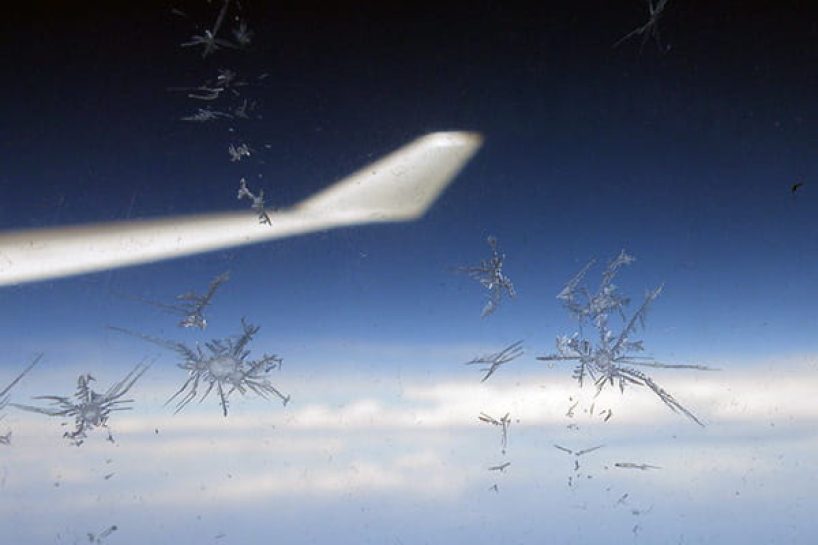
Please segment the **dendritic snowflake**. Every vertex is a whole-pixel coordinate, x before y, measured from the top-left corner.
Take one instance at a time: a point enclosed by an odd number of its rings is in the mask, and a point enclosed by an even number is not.
[[[489,290],[489,300],[484,307],[480,316],[484,317],[494,312],[499,305],[504,292],[511,297],[516,297],[516,292],[512,282],[503,272],[503,267],[505,256],[498,251],[496,238],[490,235],[486,240],[492,251],[492,256],[473,267],[459,267],[458,271],[469,275]]]
[[[569,281],[557,297],[563,305],[579,321],[579,331],[571,336],[559,336],[556,341],[557,353],[536,358],[545,361],[577,361],[574,375],[581,387],[586,376],[593,380],[599,394],[606,384],[612,385],[616,382],[623,393],[626,383],[649,388],[673,411],[682,413],[700,425],[701,421],[644,373],[633,366],[660,368],[711,370],[706,366],[694,365],[665,364],[648,357],[634,355],[644,350],[642,341],[631,339],[637,328],[644,325],[649,306],[661,294],[662,286],[647,292],[644,302],[630,318],[626,318],[624,310],[629,303],[629,299],[621,295],[612,281],[621,267],[632,263],[635,259],[623,250],[604,270],[598,291],[594,294],[581,285],[587,272],[596,261],[592,259]],[[619,335],[614,333],[609,325],[611,314],[619,314],[624,323]],[[585,337],[582,327],[587,324],[592,325],[598,332],[596,346]]]
[[[94,377],[89,374],[80,375],[77,382],[77,389],[73,396],[37,396],[32,399],[49,400],[55,407],[47,408],[16,404],[11,405],[24,410],[54,416],[75,418],[75,427],[74,431],[64,433],[64,437],[69,439],[74,445],[79,446],[84,442],[88,431],[97,427],[104,427],[108,432],[108,440],[114,442],[112,435],[107,425],[108,420],[112,412],[130,410],[131,399],[121,399],[149,367],[140,363],[120,381],[114,384],[101,394],[91,389],[91,382],[95,381]]]
[[[42,358],[42,354],[38,354],[35,358],[27,367],[2,390],[0,390],[0,411],[7,406],[9,402],[9,392],[40,360]],[[9,431],[5,434],[0,436],[0,445],[9,445],[11,441],[11,431]],[[0,415],[0,419],[4,418]]]
[[[177,365],[188,372],[188,377],[180,389],[168,399],[167,404],[175,400],[177,413],[198,396],[200,385],[206,388],[199,398],[201,402],[215,389],[219,396],[224,416],[228,416],[228,398],[234,392],[244,395],[250,391],[266,399],[271,395],[277,396],[286,405],[291,398],[282,394],[268,379],[266,375],[275,369],[279,369],[284,361],[278,356],[265,354],[258,360],[248,360],[250,352],[246,347],[260,328],[242,320],[242,334],[222,340],[212,340],[204,344],[204,349],[200,346],[191,348],[184,344],[152,337],[116,327],[110,328],[118,331],[141,338],[177,352],[184,360]]]

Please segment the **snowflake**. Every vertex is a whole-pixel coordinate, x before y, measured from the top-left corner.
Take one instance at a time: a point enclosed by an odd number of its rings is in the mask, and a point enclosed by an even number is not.
[[[477,267],[462,267],[456,270],[469,275],[489,290],[489,300],[484,307],[480,317],[484,317],[494,312],[499,305],[504,291],[509,297],[516,297],[516,292],[511,281],[502,271],[505,255],[500,253],[497,248],[497,239],[491,235],[486,239],[492,251],[492,256],[488,259],[482,261]]]
[[[25,369],[2,390],[0,390],[0,411],[7,406],[9,401],[9,392],[40,360],[42,358],[42,354],[38,354],[35,358]],[[0,436],[0,445],[9,445],[11,441],[11,430],[5,434]]]
[[[609,263],[602,275],[602,282],[597,292],[593,294],[581,285],[587,272],[596,261],[592,259],[569,281],[557,297],[563,305],[579,321],[579,331],[571,336],[559,336],[556,341],[557,353],[536,358],[543,361],[577,361],[574,375],[581,387],[586,376],[590,377],[596,385],[598,395],[606,384],[612,385],[616,382],[623,393],[626,384],[648,387],[674,412],[680,412],[700,425],[704,425],[694,415],[675,400],[673,396],[656,384],[653,379],[633,366],[686,369],[711,370],[711,368],[700,365],[682,365],[661,363],[649,357],[642,357],[634,354],[644,350],[642,341],[631,339],[638,326],[644,326],[649,305],[661,294],[662,286],[648,292],[640,308],[627,320],[624,311],[630,300],[621,295],[612,281],[621,267],[632,263],[635,259],[623,251]],[[584,324],[591,324],[598,332],[598,342],[595,346],[584,336],[583,329]],[[614,334],[608,322],[612,313],[619,314],[624,324],[619,334]]]
[[[201,402],[215,389],[220,397],[220,402],[224,416],[228,416],[228,398],[234,391],[244,396],[247,392],[252,392],[266,399],[271,395],[277,396],[286,405],[290,399],[279,391],[265,376],[271,371],[280,368],[283,362],[282,358],[265,354],[258,360],[249,360],[247,346],[260,328],[242,320],[242,333],[234,337],[206,342],[203,349],[199,346],[191,348],[184,344],[157,338],[114,327],[112,329],[141,338],[177,352],[184,359],[178,366],[188,372],[188,378],[181,387],[168,400],[166,404],[176,400],[176,412],[179,412],[199,395],[199,388],[201,384],[207,385],[205,391],[200,395]]]
[[[69,417],[73,416],[75,420],[75,431],[64,433],[64,437],[69,439],[74,445],[79,446],[83,443],[89,430],[98,427],[108,428],[107,423],[111,413],[115,411],[131,410],[131,406],[123,406],[134,401],[130,399],[121,399],[149,367],[140,363],[120,381],[114,384],[103,394],[98,393],[91,389],[90,384],[95,380],[93,376],[89,374],[80,375],[77,382],[77,389],[73,397],[53,396],[37,396],[32,399],[50,400],[55,407],[49,408],[15,404],[11,404],[18,408],[51,416]],[[110,430],[108,430],[108,440],[114,442]]]

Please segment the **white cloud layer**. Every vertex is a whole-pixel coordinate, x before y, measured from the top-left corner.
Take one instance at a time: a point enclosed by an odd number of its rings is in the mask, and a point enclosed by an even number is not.
[[[174,368],[154,369],[134,390],[134,411],[113,414],[110,424],[117,444],[106,442],[104,431],[92,432],[83,447],[71,447],[62,437],[61,419],[7,409],[2,426],[13,429],[12,446],[2,448],[3,493],[0,497],[0,517],[48,503],[52,516],[64,521],[80,513],[96,512],[101,498],[114,513],[147,502],[154,508],[210,510],[284,500],[298,504],[311,498],[331,502],[371,495],[462,507],[494,485],[527,503],[536,489],[576,498],[576,489],[567,487],[568,477],[578,479],[573,457],[553,447],[554,443],[576,450],[601,444],[606,446],[582,458],[581,474],[594,479],[582,482],[580,490],[640,491],[643,497],[680,497],[695,487],[697,501],[709,501],[731,491],[759,501],[775,501],[783,494],[807,494],[818,487],[818,431],[818,405],[811,399],[818,386],[818,367],[808,360],[703,373],[678,371],[655,372],[656,380],[709,425],[704,429],[668,409],[651,392],[633,388],[607,391],[595,399],[590,388],[580,391],[565,368],[543,369],[534,373],[504,373],[483,384],[467,369],[438,381],[430,376],[307,375],[292,371],[279,373],[295,396],[288,407],[270,401],[235,398],[229,418],[223,418],[214,398],[175,414],[161,404],[180,376]],[[500,429],[477,420],[482,411],[498,417],[511,412],[508,453],[500,453]],[[35,390],[66,379],[62,370],[46,380],[42,375],[27,384],[25,393],[56,394],[72,388]],[[652,471],[615,469],[615,462],[645,463],[662,467]],[[512,463],[503,473],[487,470],[505,460]],[[601,412],[609,408],[614,415],[605,423]]]

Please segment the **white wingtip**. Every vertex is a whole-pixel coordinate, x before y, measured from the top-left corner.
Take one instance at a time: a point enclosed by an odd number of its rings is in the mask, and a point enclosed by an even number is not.
[[[480,147],[482,140],[479,134],[463,132],[439,132],[421,137],[383,158],[287,210],[269,214],[272,225],[259,225],[256,214],[245,212],[173,217],[155,220],[131,221],[0,233],[0,286],[56,278],[157,261],[338,227],[378,222],[406,221],[416,219],[424,213]]]
[[[404,221],[416,219],[424,213],[477,150],[483,141],[479,134],[463,132],[439,132],[423,136],[300,203],[293,210],[305,213],[341,213],[370,221]]]

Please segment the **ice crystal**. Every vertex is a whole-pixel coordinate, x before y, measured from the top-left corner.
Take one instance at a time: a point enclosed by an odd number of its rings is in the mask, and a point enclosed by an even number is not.
[[[232,70],[224,68],[219,68],[217,71],[216,83],[223,89],[239,84],[236,79],[238,74]]]
[[[134,401],[130,399],[121,399],[149,367],[140,363],[120,381],[114,384],[101,394],[94,391],[91,387],[91,383],[96,380],[89,374],[80,375],[77,382],[77,388],[73,396],[37,396],[32,399],[46,400],[51,402],[54,407],[47,408],[16,404],[11,405],[24,410],[44,414],[49,416],[74,417],[75,421],[75,427],[74,431],[64,433],[64,437],[68,439],[76,446],[80,446],[87,436],[87,432],[97,427],[104,427],[108,432],[108,440],[114,442],[112,435],[107,425],[108,420],[112,412],[130,410],[131,406],[126,406]]]
[[[487,242],[492,251],[492,256],[482,261],[478,266],[468,267],[459,267],[457,271],[467,274],[479,282],[489,291],[489,300],[482,309],[481,317],[487,316],[495,311],[499,305],[504,292],[510,297],[516,297],[516,292],[512,282],[503,272],[503,267],[506,255],[499,252],[497,246],[497,239],[493,236],[488,236]]]
[[[232,118],[232,115],[223,112],[212,110],[208,108],[199,108],[196,113],[181,118],[182,121],[198,122],[202,122],[202,123],[215,120],[221,118]]]
[[[667,50],[662,48],[658,27],[658,23],[663,14],[669,0],[644,0],[648,8],[649,16],[647,22],[628,33],[615,43],[613,47],[617,47],[626,41],[637,36],[642,36],[640,51],[651,37],[655,40],[657,47],[660,51]]]
[[[254,32],[248,28],[246,21],[240,20],[237,26],[233,30],[233,36],[237,44],[242,47],[246,47],[250,45],[254,35]]]
[[[618,468],[627,469],[634,469],[643,471],[657,469],[661,469],[661,467],[642,463],[624,462],[618,462],[614,463],[614,467]]]
[[[237,199],[240,200],[244,198],[249,198],[252,202],[251,207],[258,215],[259,219],[259,223],[271,225],[271,219],[266,211],[265,206],[264,194],[263,190],[259,190],[258,196],[254,194],[248,189],[245,178],[240,178],[240,187],[237,194]]]
[[[604,447],[604,445],[599,445],[587,448],[577,451],[573,450],[557,444],[552,445],[557,449],[565,453],[574,457],[573,475],[568,477],[568,486],[572,488],[577,485],[583,475],[580,471],[580,458],[585,455],[595,451]]]
[[[42,354],[38,354],[33,361],[4,388],[0,392],[0,411],[7,406],[10,398],[9,393],[12,388],[39,362],[42,357]],[[0,445],[9,445],[11,442],[11,431],[9,431],[5,434],[0,436]],[[1,415],[0,420],[3,418]]]
[[[486,381],[501,366],[521,356],[524,352],[521,345],[523,341],[518,341],[503,349],[502,351],[477,357],[470,361],[465,363],[467,365],[487,365],[481,371],[486,372],[480,382]]]
[[[207,321],[204,315],[205,309],[210,305],[215,294],[219,287],[229,280],[229,273],[225,272],[214,278],[210,283],[207,290],[204,294],[200,295],[194,292],[190,292],[176,296],[177,304],[167,304],[140,298],[138,300],[160,308],[178,315],[182,317],[178,324],[179,327],[190,328],[194,327],[203,330],[207,327]]]
[[[97,545],[102,544],[104,539],[106,538],[118,529],[116,525],[112,525],[96,535],[95,533],[87,532],[88,542]]]
[[[251,150],[247,144],[241,144],[237,146],[231,143],[228,147],[228,153],[229,153],[231,162],[237,162],[241,161],[245,157],[250,157],[251,153]],[[246,184],[245,189],[246,191]]]
[[[248,108],[248,100],[244,99],[241,105],[238,106],[232,111],[236,118],[249,119],[249,116],[247,112]],[[250,104],[252,110],[253,105],[254,104]]]
[[[190,41],[182,43],[180,47],[188,47],[203,46],[202,58],[206,57],[213,52],[221,47],[236,48],[236,44],[219,38],[217,36],[229,6],[230,0],[225,0],[222,6],[212,29],[208,29],[201,35],[195,35],[191,37]]]
[[[178,90],[188,91],[187,97],[189,98],[206,101],[213,101],[219,98],[224,90],[222,87],[210,87],[206,86],[202,86],[191,88],[179,88]]]
[[[510,417],[510,413],[506,413],[501,419],[497,419],[485,413],[481,413],[478,419],[481,421],[492,425],[501,427],[501,452],[505,455],[508,441],[508,429],[511,422]]]
[[[637,328],[644,325],[649,306],[661,294],[662,286],[647,292],[645,299],[637,311],[628,320],[624,312],[630,300],[621,295],[613,281],[620,268],[633,262],[634,258],[623,251],[609,263],[602,275],[602,281],[596,293],[592,293],[582,285],[585,275],[596,260],[591,260],[571,279],[557,296],[564,306],[579,322],[579,331],[570,336],[559,336],[556,340],[557,353],[536,358],[545,361],[576,361],[574,376],[582,387],[586,376],[594,380],[598,395],[606,384],[612,385],[616,382],[623,393],[626,384],[648,387],[674,412],[680,412],[698,424],[703,425],[692,413],[681,405],[649,376],[633,366],[661,368],[712,370],[706,366],[661,363],[649,357],[642,357],[635,354],[644,350],[643,341],[632,339]],[[612,314],[618,314],[624,322],[621,331],[616,335],[611,328],[610,319]],[[596,346],[586,338],[582,328],[589,324],[598,331]]]
[[[204,344],[204,349],[200,346],[191,348],[185,344],[165,340],[115,327],[110,328],[143,339],[174,351],[182,357],[182,362],[177,366],[187,371],[188,377],[181,387],[169,398],[166,404],[176,401],[176,412],[179,412],[199,395],[200,384],[206,387],[200,398],[201,402],[215,389],[218,394],[224,416],[228,416],[228,400],[233,391],[243,395],[252,392],[266,399],[271,395],[277,396],[286,405],[290,399],[279,391],[266,377],[273,369],[279,369],[284,361],[278,356],[264,354],[260,359],[254,360],[247,359],[251,351],[246,348],[260,328],[242,320],[242,331],[239,335],[221,340],[212,340]]]

